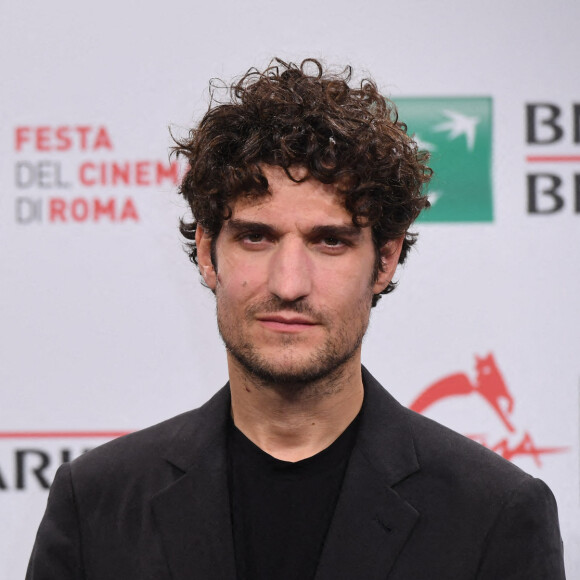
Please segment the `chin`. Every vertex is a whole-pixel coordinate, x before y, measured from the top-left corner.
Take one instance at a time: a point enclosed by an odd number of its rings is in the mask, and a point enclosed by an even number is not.
[[[252,349],[247,350],[227,348],[229,351],[247,374],[253,377],[261,386],[278,390],[288,393],[298,394],[325,380],[338,378],[343,372],[346,365],[354,356],[356,349],[336,358],[336,353],[325,351],[299,357],[292,357],[287,354],[278,361],[276,356],[259,353]]]

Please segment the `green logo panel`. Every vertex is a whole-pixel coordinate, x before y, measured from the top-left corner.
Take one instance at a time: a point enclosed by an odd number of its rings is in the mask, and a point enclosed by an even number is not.
[[[418,219],[423,222],[493,222],[492,173],[492,99],[488,97],[450,97],[446,98],[397,98],[396,102],[401,120],[407,124],[409,134],[414,136],[420,148],[428,150],[431,154],[430,164],[435,172],[427,193],[433,206]]]

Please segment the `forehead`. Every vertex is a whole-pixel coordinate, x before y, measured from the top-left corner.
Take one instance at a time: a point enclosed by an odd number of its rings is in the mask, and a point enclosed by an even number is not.
[[[288,177],[282,168],[263,165],[261,169],[269,184],[269,194],[257,198],[247,197],[240,197],[232,205],[232,219],[252,219],[257,221],[276,222],[302,224],[306,226],[313,222],[329,224],[352,224],[352,215],[345,209],[343,195],[338,192],[337,187],[333,184],[324,184],[312,178],[307,178],[303,181],[297,183]],[[307,175],[303,168],[293,168],[290,173],[297,179],[303,178]]]

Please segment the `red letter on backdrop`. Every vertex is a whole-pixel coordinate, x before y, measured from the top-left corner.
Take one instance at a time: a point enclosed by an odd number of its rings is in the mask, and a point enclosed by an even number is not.
[[[127,198],[123,207],[122,212],[120,217],[120,221],[124,221],[128,219],[132,219],[135,221],[140,221],[135,207],[131,198]]]
[[[146,186],[151,185],[150,181],[149,172],[149,161],[140,161],[135,164],[135,184],[137,185]]]
[[[15,134],[15,147],[16,151],[20,151],[23,144],[30,141],[29,135],[30,129],[29,127],[16,127]]]
[[[69,134],[70,128],[66,126],[63,126],[58,128],[56,131],[57,145],[56,149],[59,151],[65,151],[71,149],[72,141]]]
[[[112,144],[110,140],[109,136],[105,127],[100,127],[94,144],[94,150],[102,148],[112,150]]]
[[[79,180],[83,185],[92,186],[96,184],[96,179],[94,178],[90,179],[86,174],[87,170],[95,170],[95,165],[90,162],[84,162],[79,168]]]
[[[113,185],[117,185],[118,183],[122,183],[126,185],[130,185],[130,168],[129,163],[120,164],[120,163],[113,162],[111,166],[111,174],[112,172],[111,183]]]
[[[51,151],[50,142],[50,127],[45,126],[43,127],[38,127],[36,130],[36,147],[38,151]]]
[[[103,214],[109,217],[111,221],[115,221],[115,199],[111,198],[105,203],[107,204],[101,202],[98,198],[94,198],[94,221],[98,221]]]
[[[77,126],[76,129],[78,134],[79,134],[81,142],[80,143],[80,150],[85,151],[87,148],[87,134],[90,132],[91,128],[90,126]]]
[[[87,202],[84,198],[76,198],[72,201],[71,208],[71,215],[75,221],[86,221],[89,211],[89,206]]]
[[[174,184],[178,184],[178,166],[177,162],[172,162],[167,169],[161,161],[157,163],[156,171],[157,177],[156,181],[158,185],[165,179],[171,179]]]
[[[52,222],[57,221],[57,217],[61,221],[66,222],[65,212],[66,204],[65,200],[61,198],[51,198],[49,204],[49,220]]]

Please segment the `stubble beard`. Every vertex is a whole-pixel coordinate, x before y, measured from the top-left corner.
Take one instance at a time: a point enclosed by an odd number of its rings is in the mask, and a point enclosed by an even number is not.
[[[250,307],[245,314],[245,323],[255,324],[255,315],[285,311],[307,315],[328,330],[327,339],[306,358],[297,351],[303,338],[298,335],[291,334],[279,336],[278,347],[282,353],[282,362],[278,356],[276,361],[271,361],[243,333],[243,325],[232,319],[226,308],[220,308],[218,295],[217,306],[218,329],[228,352],[232,355],[256,386],[274,389],[288,397],[326,394],[330,394],[340,389],[347,364],[359,350],[368,326],[368,315],[362,313],[354,317],[361,326],[355,331],[351,328],[355,320],[333,319],[340,328],[334,329],[330,326],[331,317],[322,312],[315,311],[306,303],[301,301],[285,302],[274,296]]]

